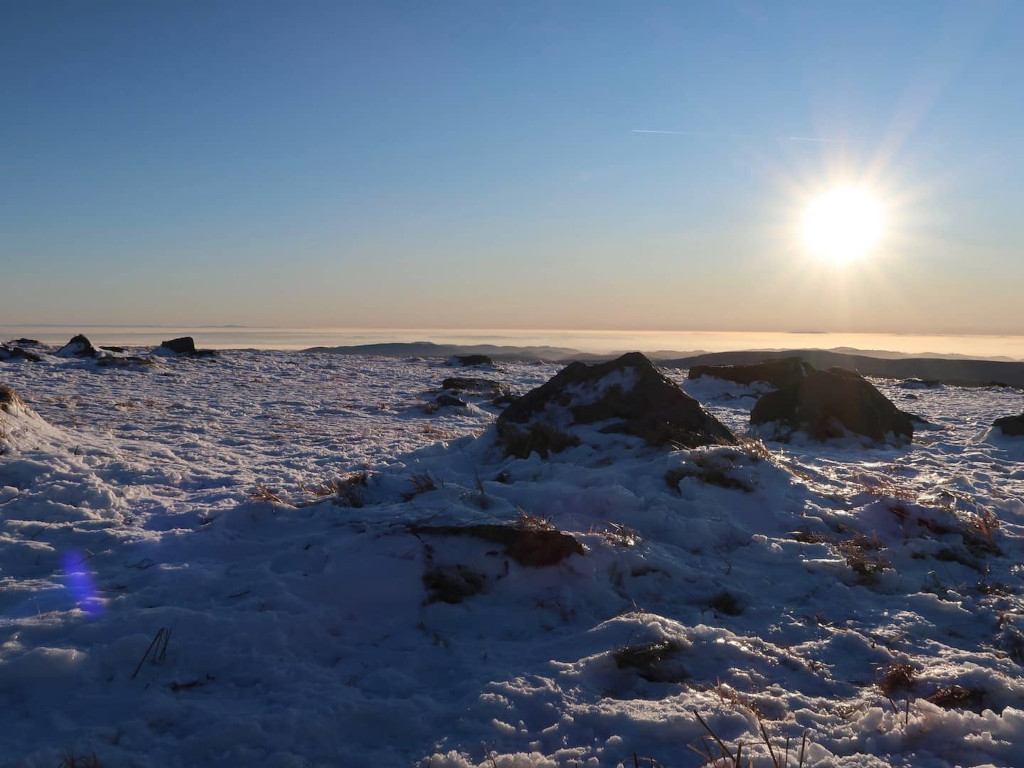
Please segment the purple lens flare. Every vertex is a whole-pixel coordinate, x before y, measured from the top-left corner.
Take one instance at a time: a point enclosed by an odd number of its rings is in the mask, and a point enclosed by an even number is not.
[[[64,555],[62,559],[62,566],[66,582],[66,587],[74,598],[76,606],[83,610],[87,615],[96,616],[102,611],[102,605],[97,592],[93,574],[87,563],[87,557],[80,552],[73,550]]]

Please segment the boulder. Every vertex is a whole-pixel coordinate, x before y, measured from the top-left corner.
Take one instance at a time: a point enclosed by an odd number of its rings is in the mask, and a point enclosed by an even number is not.
[[[443,380],[441,385],[443,389],[458,392],[466,392],[488,397],[496,397],[502,394],[503,389],[498,382],[490,379],[469,377],[450,377]]]
[[[750,385],[756,382],[766,382],[779,389],[797,385],[813,368],[799,356],[777,359],[773,359],[751,364],[739,365],[695,365],[688,372],[688,379],[696,379],[707,376],[730,381],[745,385]]]
[[[891,435],[898,439],[913,440],[913,421],[883,395],[868,381],[856,373],[837,368],[822,371],[812,370],[797,384],[763,395],[752,408],[750,420],[753,425],[776,423],[791,430],[802,430],[818,440],[844,436],[846,430],[882,442]]]
[[[499,435],[507,444],[531,429],[542,426],[554,430],[566,430],[577,425],[602,424],[601,432],[630,434],[639,437],[652,446],[672,444],[688,447],[717,443],[735,444],[736,438],[731,431],[703,409],[701,405],[665,376],[640,352],[632,352],[608,362],[591,365],[575,361],[544,384],[512,402],[499,417],[497,424]]]
[[[197,357],[210,356],[217,354],[214,350],[200,349],[196,349],[193,337],[187,336],[164,341],[153,351],[156,353],[181,355]]]
[[[481,354],[468,354],[466,355],[456,355],[451,358],[449,362],[453,365],[458,365],[466,367],[471,367],[485,365],[492,365],[493,361],[489,356]]]
[[[1024,436],[1024,414],[1019,415],[1003,417],[997,419],[993,422],[992,426],[1001,430],[1004,435],[1009,436]]]
[[[56,353],[57,356],[67,358],[74,357],[78,358],[91,357],[97,357],[99,354],[88,338],[81,334],[74,336],[74,337]]]
[[[18,345],[13,345],[0,343],[0,361],[5,361],[18,359],[22,359],[31,362],[41,362],[41,357],[33,352],[29,351]]]
[[[177,354],[194,354],[197,352],[193,337],[187,336],[173,339],[161,342],[161,347]]]
[[[914,423],[924,426],[930,426],[931,423],[924,417],[917,414],[900,409],[900,413],[909,419]]]
[[[442,393],[435,399],[435,403],[440,407],[448,407],[467,408],[468,404],[459,398],[448,394]]]
[[[155,361],[150,358],[145,358],[137,356],[105,356],[97,359],[96,364],[99,367],[104,367],[134,370],[144,369],[155,365]]]

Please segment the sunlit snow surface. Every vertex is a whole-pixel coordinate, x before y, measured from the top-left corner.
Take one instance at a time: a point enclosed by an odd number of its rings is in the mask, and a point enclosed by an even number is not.
[[[601,766],[700,765],[704,719],[727,747],[769,765],[769,747],[795,767],[805,732],[804,765],[1024,765],[1024,617],[1021,603],[1024,441],[989,436],[992,419],[1024,410],[1022,393],[1005,388],[901,388],[898,382],[875,382],[898,406],[928,419],[909,448],[770,443],[759,458],[720,449],[673,452],[644,448],[633,438],[585,433],[582,444],[544,461],[506,459],[493,442],[494,406],[469,396],[470,407],[423,411],[447,375],[485,375],[521,393],[549,379],[560,366],[504,363],[494,370],[454,370],[443,362],[272,352],[228,352],[211,359],[162,359],[152,368],[119,371],[76,360],[0,364],[0,381],[16,389],[32,408],[0,417],[0,765],[53,767],[66,753],[97,755],[103,766]],[[588,551],[549,568],[528,568],[507,560],[499,545],[467,538],[413,536],[407,524],[513,521],[526,512],[574,534]],[[667,371],[732,429],[745,430],[754,390]],[[423,573],[437,563],[478,573],[484,589],[458,603],[428,602]],[[370,473],[360,507],[343,506],[315,489],[363,469]],[[912,665],[913,685],[882,690],[883,673],[894,662]],[[970,696],[947,710],[925,699],[955,684]],[[752,492],[702,482],[700,468],[716,467]]]

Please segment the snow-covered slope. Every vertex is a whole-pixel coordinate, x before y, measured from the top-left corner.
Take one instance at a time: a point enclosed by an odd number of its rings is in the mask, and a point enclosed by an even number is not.
[[[1024,451],[986,429],[995,417],[1023,410],[1018,390],[938,387],[905,391],[893,382],[875,382],[897,405],[930,421],[905,448],[839,443],[758,444],[676,451],[646,447],[638,437],[583,429],[579,445],[543,459],[507,457],[494,437],[495,405],[468,392],[467,407],[436,407],[437,389],[452,370],[439,360],[228,351],[211,359],[168,359],[138,369],[102,368],[78,359],[0,364],[0,381],[16,389],[31,408],[0,415],[0,765],[54,767],[65,754],[95,755],[103,766],[540,766],[695,765],[739,748],[757,764],[823,765],[1019,765],[1024,733],[1024,619],[1021,600]],[[744,433],[754,391],[672,370],[666,372],[735,432]],[[495,523],[521,531],[562,530],[579,543],[552,565],[531,565],[511,543],[486,537]],[[551,378],[559,366],[508,363],[484,375],[521,394]]]

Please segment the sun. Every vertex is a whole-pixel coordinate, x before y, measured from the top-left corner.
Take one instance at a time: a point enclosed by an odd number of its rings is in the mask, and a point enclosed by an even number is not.
[[[876,195],[865,189],[857,187],[838,187],[830,190],[811,201],[804,213],[802,223],[802,241],[807,250],[822,260],[837,265],[843,265],[860,260],[874,252],[878,246],[883,234],[885,219],[882,203]]]

